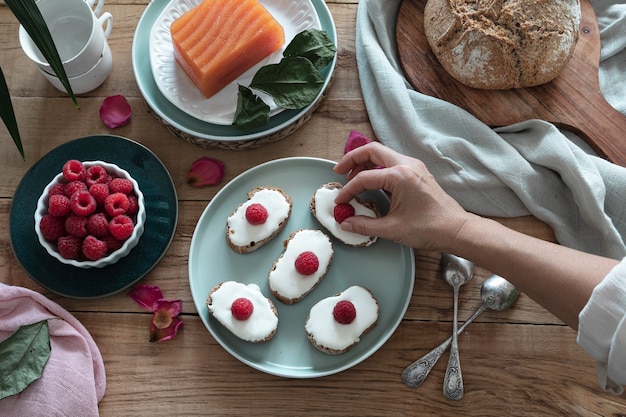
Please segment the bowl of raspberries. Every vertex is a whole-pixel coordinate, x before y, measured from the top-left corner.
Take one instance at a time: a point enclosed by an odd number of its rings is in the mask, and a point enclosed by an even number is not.
[[[49,254],[63,263],[82,268],[100,268],[114,263],[129,253],[137,244],[143,232],[146,215],[143,195],[137,183],[128,172],[113,164],[102,161],[81,161],[72,158],[64,164],[62,170],[45,188],[37,203],[35,215],[35,228],[39,241]]]

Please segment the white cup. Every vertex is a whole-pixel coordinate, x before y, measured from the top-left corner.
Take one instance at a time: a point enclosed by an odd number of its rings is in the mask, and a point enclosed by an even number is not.
[[[100,86],[105,80],[110,72],[112,65],[112,56],[110,48],[108,44],[105,44],[105,47],[99,60],[91,69],[81,74],[67,78],[72,88],[73,94],[82,94],[93,90]],[[67,92],[65,88],[58,77],[54,73],[50,73],[39,68],[38,69],[54,87],[63,92]]]
[[[108,38],[111,32],[113,20],[111,14],[107,12],[100,14],[105,0],[38,0],[37,4],[51,34],[68,78],[76,77],[90,71],[102,60],[104,51],[108,48]],[[24,28],[20,24],[19,33],[20,44],[26,55],[43,71],[49,74],[54,74],[54,72]]]

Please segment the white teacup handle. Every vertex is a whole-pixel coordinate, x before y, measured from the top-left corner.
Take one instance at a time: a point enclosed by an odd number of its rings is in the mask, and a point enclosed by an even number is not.
[[[92,9],[97,18],[100,14],[104,5],[104,0],[85,0],[89,5]],[[94,6],[95,4],[95,8],[94,10]]]
[[[98,19],[99,22],[103,28],[105,38],[108,39],[112,29],[113,25],[113,18],[110,12],[104,12]],[[105,26],[106,23],[106,28]]]

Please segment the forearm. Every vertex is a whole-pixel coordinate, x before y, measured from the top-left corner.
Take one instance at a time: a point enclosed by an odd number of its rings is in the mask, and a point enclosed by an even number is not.
[[[464,225],[446,251],[465,258],[507,279],[522,291],[571,327],[577,330],[578,324],[578,315],[587,302],[594,288],[619,261],[581,252],[556,244],[531,237],[508,228],[495,221],[473,215]]]

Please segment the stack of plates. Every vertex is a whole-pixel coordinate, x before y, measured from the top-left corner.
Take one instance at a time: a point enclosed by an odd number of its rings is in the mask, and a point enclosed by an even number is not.
[[[337,57],[320,73],[326,81],[318,97],[306,108],[298,110],[284,110],[276,107],[268,96],[262,96],[272,109],[269,123],[265,126],[248,132],[243,132],[232,126],[237,100],[237,84],[248,85],[256,72],[261,66],[278,62],[282,56],[283,48],[257,64],[210,99],[206,99],[192,83],[180,67],[175,63],[169,29],[172,22],[183,13],[200,4],[202,0],[153,1],[148,5],[139,22],[135,33],[132,50],[132,59],[135,76],[139,89],[153,113],[172,133],[194,144],[207,148],[247,149],[284,138],[308,120],[325,95],[330,84],[336,63]],[[301,31],[312,28],[325,30],[337,45],[337,35],[333,19],[323,0],[259,0],[285,29],[285,46]]]

